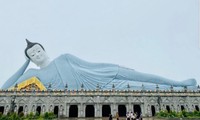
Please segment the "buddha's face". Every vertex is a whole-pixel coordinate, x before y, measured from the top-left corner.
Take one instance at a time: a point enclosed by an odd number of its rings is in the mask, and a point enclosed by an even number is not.
[[[45,62],[48,58],[47,54],[46,53],[42,48],[40,45],[37,44],[27,50],[27,54],[30,58],[31,61],[37,65],[39,65],[39,66],[44,63],[45,63]]]

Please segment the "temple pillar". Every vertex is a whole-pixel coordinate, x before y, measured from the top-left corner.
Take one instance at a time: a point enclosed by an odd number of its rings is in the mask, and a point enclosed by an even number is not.
[[[32,108],[33,104],[30,104],[33,102],[29,102],[27,106],[28,108],[28,113],[32,112]]]
[[[102,117],[102,105],[103,107],[102,103],[99,103],[99,116]]]
[[[115,108],[114,104],[110,104],[111,111],[112,117],[113,115],[113,118],[116,113],[114,109]]]
[[[77,107],[78,105],[78,117],[83,117],[83,109],[82,111],[83,107],[82,104],[78,104]]]
[[[5,110],[4,115],[8,115],[7,114],[11,106],[9,105],[7,105],[3,108],[5,109],[4,112]]]
[[[116,103],[112,103],[114,104],[111,104],[111,113],[113,116],[117,114],[115,113],[118,112],[117,108]]]
[[[84,106],[82,102],[80,105],[80,110],[78,107],[78,113],[79,115],[77,116],[82,117],[84,117]]]
[[[127,103],[126,105],[127,109],[126,107],[127,112],[130,112],[131,111],[130,107],[130,103]]]
[[[59,114],[62,118],[64,115],[64,109],[63,105],[64,104],[60,105],[59,112]]]
[[[145,108],[143,103],[140,105],[142,114],[143,115],[147,114],[145,112]]]
[[[66,109],[66,103],[64,103],[63,108],[64,109],[63,112],[63,116],[66,117],[66,114],[67,110],[66,112],[67,107]]]
[[[135,105],[131,103],[128,103],[129,107],[129,111],[135,112],[134,111],[133,106]],[[139,105],[139,104],[138,103],[138,105]]]
[[[83,104],[83,107],[82,111],[83,117],[85,117],[86,109],[86,104]]]
[[[98,103],[94,105],[95,113],[95,117],[100,117],[100,108],[99,110],[100,107]]]
[[[66,106],[66,117],[69,117],[69,103],[67,103]]]

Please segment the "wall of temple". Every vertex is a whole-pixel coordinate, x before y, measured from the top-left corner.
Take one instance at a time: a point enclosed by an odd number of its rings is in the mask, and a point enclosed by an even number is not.
[[[23,112],[25,114],[32,112],[34,113],[39,112],[37,113],[43,114],[46,112],[53,112],[59,116],[68,117],[106,117],[110,114],[115,115],[117,111],[120,116],[125,116],[127,111],[131,111],[140,114],[141,112],[143,116],[153,116],[161,110],[166,110],[179,111],[183,110],[190,111],[199,110],[200,104],[200,91],[114,91],[116,90],[108,91],[97,91],[99,90],[91,91],[86,91],[82,90],[78,91],[70,91],[64,90],[66,91],[0,91],[0,112],[6,114],[13,109],[17,113]]]

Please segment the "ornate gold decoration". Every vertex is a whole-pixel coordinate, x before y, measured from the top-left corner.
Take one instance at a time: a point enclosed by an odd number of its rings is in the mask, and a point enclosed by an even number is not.
[[[24,90],[29,91],[34,90],[39,91],[46,90],[45,86],[41,83],[37,77],[31,77],[31,78],[24,81],[20,83],[16,86],[18,88],[12,87],[8,89],[11,90],[19,90],[17,91]]]

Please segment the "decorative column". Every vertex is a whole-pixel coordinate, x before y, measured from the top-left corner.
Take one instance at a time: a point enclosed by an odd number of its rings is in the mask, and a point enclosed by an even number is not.
[[[95,117],[101,117],[100,114],[100,112],[99,107],[100,107],[98,103],[97,102],[94,106],[95,112]]]
[[[69,103],[66,103],[66,117],[69,117]]]
[[[117,114],[115,113],[118,112],[116,103],[112,103],[114,104],[111,104],[111,114],[113,115]]]
[[[147,113],[145,114],[149,117],[150,116],[152,116],[151,107],[152,106],[148,104],[147,109]]]
[[[7,113],[8,113],[11,106],[7,105],[6,105],[4,114],[7,115]]]
[[[99,113],[102,113],[102,103],[99,103]],[[102,117],[102,114],[100,114],[100,117]]]
[[[32,96],[29,97],[28,108],[28,113],[32,112],[33,101],[31,100],[33,100]]]
[[[65,106],[67,106],[65,102],[63,108],[64,109],[63,112],[63,116],[66,117],[66,114],[67,110],[66,112],[67,107]]]
[[[29,111],[28,106],[29,105],[25,105],[24,114],[25,115],[29,114],[28,113],[28,109]]]
[[[64,109],[63,105],[60,105],[60,108],[59,111],[60,109],[59,114],[62,118],[64,115]]]
[[[78,117],[81,117],[81,104],[79,104],[77,105],[78,109]]]
[[[83,117],[85,117],[85,114],[86,110],[85,112],[86,108],[86,104],[83,104],[83,111],[82,109],[83,113]]]
[[[125,104],[126,107],[126,111],[129,112],[129,104],[127,104],[129,103]]]
[[[83,104],[82,103],[77,105],[78,107],[78,117],[84,117],[84,116],[83,112],[84,114],[83,109]]]
[[[142,117],[143,116],[146,114],[145,111],[144,104],[143,103],[139,106],[141,106]]]
[[[111,109],[111,113],[113,117],[116,113],[115,106],[115,104],[110,104]]]

